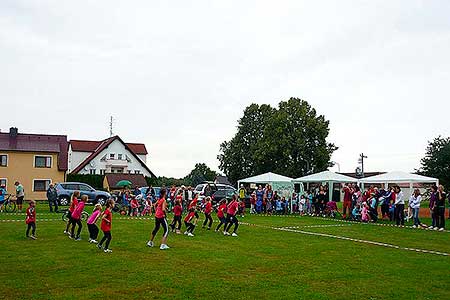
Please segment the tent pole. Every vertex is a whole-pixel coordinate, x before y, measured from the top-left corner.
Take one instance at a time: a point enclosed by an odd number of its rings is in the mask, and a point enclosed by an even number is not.
[[[329,200],[330,201],[332,200],[332,196],[334,191],[333,188],[334,190],[334,186],[333,182],[329,181],[328,184]]]

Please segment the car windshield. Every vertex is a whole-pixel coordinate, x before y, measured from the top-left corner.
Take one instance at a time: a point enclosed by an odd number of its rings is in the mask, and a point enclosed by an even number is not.
[[[198,185],[195,190],[196,191],[202,191],[204,186],[205,185]]]

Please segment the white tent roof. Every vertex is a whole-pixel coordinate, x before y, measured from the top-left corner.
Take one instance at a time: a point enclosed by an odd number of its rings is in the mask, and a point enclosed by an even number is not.
[[[336,173],[329,171],[324,171],[318,173],[298,178],[293,180],[293,182],[336,182],[340,183],[351,182],[355,182],[358,180],[357,179],[347,176]]]
[[[267,173],[239,180],[238,182],[241,183],[264,183],[283,182],[292,182],[292,178],[280,175],[273,173],[269,172]]]
[[[360,179],[360,182],[365,183],[437,183],[438,179],[415,174],[411,174],[406,172],[398,171],[393,171],[395,172],[390,172],[383,174]]]

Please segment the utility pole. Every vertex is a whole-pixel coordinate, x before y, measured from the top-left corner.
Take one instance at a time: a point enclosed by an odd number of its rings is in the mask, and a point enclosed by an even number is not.
[[[363,154],[365,153],[361,153],[359,159],[360,160],[358,160],[361,165],[361,173],[363,179],[364,177],[364,159],[367,158],[369,158]]]
[[[111,116],[110,119],[109,125],[110,133],[110,137],[114,136],[113,135],[113,116]]]

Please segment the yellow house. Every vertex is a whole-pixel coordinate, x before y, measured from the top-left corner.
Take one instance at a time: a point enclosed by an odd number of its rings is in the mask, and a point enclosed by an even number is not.
[[[67,136],[61,135],[52,135],[26,134],[18,133],[18,128],[10,128],[9,133],[0,133],[0,184],[5,186],[8,194],[15,194],[15,181],[21,182],[25,190],[25,200],[46,200],[46,191],[51,183],[64,182],[66,172],[68,168],[68,147]]]

